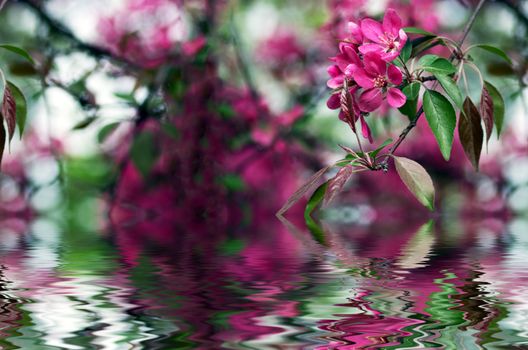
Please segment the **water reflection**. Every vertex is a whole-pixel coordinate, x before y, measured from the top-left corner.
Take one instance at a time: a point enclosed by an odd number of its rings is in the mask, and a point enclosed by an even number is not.
[[[392,349],[400,348],[507,349],[528,347],[528,288],[526,222],[517,219],[506,225],[497,220],[471,221],[441,217],[426,223],[361,227],[325,223],[326,247],[315,243],[306,232],[271,219],[263,232],[257,230],[219,235],[217,240],[205,240],[195,234],[181,234],[178,240],[120,235],[111,238],[89,232],[62,232],[45,222],[34,226],[29,235],[15,235],[7,229],[1,236],[0,307],[1,347],[7,349],[203,349],[229,348],[276,349]]]

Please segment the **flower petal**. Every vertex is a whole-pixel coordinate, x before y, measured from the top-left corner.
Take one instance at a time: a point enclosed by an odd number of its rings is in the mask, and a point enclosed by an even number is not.
[[[330,76],[330,77],[334,78],[342,74],[342,72],[339,68],[339,67],[335,65],[331,65],[333,66],[328,67],[327,71]]]
[[[356,70],[360,68],[355,64],[351,64],[347,66],[345,70],[345,76],[350,77],[348,78],[353,78],[353,75]]]
[[[371,112],[379,108],[383,100],[383,97],[380,89],[369,89],[364,92],[360,97],[359,102],[359,106],[362,111],[367,112]]]
[[[403,76],[399,68],[394,65],[389,65],[387,72],[388,77],[390,82],[395,85],[399,85],[401,84],[403,80]]]
[[[363,33],[364,36],[370,40],[376,43],[382,43],[382,39],[384,35],[383,29],[381,24],[373,19],[368,18],[361,21],[361,29]]]
[[[338,88],[342,86],[344,82],[344,77],[342,74],[341,76],[334,78],[331,79],[327,81],[327,85],[329,88],[334,89]]]
[[[390,8],[386,11],[383,21],[383,31],[386,33],[390,33],[393,37],[397,37],[399,32],[402,27],[402,23],[401,19],[398,15],[394,9]]]
[[[399,56],[400,52],[396,50],[392,50],[388,52],[382,54],[381,57],[385,62],[391,62],[393,61]]]
[[[379,53],[369,52],[364,55],[363,60],[366,71],[371,74],[376,76],[380,75],[385,76],[387,69],[387,65],[385,61],[381,57]]]
[[[359,25],[354,22],[349,22],[348,25],[348,29],[351,36],[352,41],[356,43],[357,44],[361,44],[363,41],[363,34]]]
[[[361,65],[361,60],[358,55],[357,52],[357,48],[358,47],[349,45],[350,46],[345,46],[343,49],[343,53],[349,61],[351,63],[353,63],[357,65]]]
[[[349,64],[351,63],[347,56],[344,54],[340,54],[336,56],[336,58],[335,62],[341,71],[344,71]]]
[[[374,77],[373,77],[364,70],[366,69],[359,68],[358,67],[353,74],[354,79],[359,86],[366,89],[369,89],[374,87]]]
[[[338,93],[334,93],[336,94],[332,94],[327,101],[327,107],[332,110],[339,109],[341,105],[340,104],[340,94]]]
[[[399,108],[403,106],[405,103],[407,99],[406,97],[399,89],[395,88],[389,88],[388,91],[387,98],[389,105],[395,108]]]
[[[378,44],[374,43],[370,43],[368,44],[360,45],[359,50],[362,54],[370,53],[368,52],[373,52],[380,53],[380,54],[384,51],[384,47]]]
[[[400,51],[402,50],[406,43],[408,39],[408,37],[404,30],[402,29],[400,29],[398,33],[399,41],[399,47]]]
[[[370,143],[373,143],[373,139],[372,134],[370,128],[365,120],[363,116],[360,117],[360,118],[362,130],[362,134],[364,138],[368,139]]]
[[[341,54],[344,54],[345,50],[345,47],[352,45],[351,44],[347,42],[343,41],[340,41],[339,44],[339,50]]]

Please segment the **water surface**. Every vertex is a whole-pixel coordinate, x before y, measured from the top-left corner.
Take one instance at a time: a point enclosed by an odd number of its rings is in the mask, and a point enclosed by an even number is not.
[[[325,246],[318,243],[305,231],[293,229],[272,218],[265,229],[202,235],[198,232],[179,233],[169,238],[155,232],[113,235],[90,232],[65,232],[45,222],[33,225],[29,233],[20,236],[6,229],[1,233],[0,316],[1,347],[5,349],[396,349],[402,348],[487,349],[528,349],[528,223],[517,219],[507,223],[496,220],[437,220],[412,224],[357,226],[325,223]]]

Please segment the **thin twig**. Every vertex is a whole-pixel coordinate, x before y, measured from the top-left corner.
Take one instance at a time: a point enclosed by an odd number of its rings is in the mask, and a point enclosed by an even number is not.
[[[109,50],[92,44],[87,43],[81,40],[69,29],[46,12],[41,5],[38,5],[31,0],[18,0],[19,3],[23,4],[32,9],[45,24],[53,31],[67,39],[73,44],[76,49],[87,53],[95,58],[105,58],[117,63],[124,64],[132,68],[139,68],[137,64],[115,54]]]
[[[0,10],[1,12],[3,8],[7,2],[7,0],[2,0],[0,3]]]
[[[412,129],[416,126],[419,119],[424,112],[423,105],[418,111],[415,116],[415,117],[402,132],[396,142],[392,146],[389,150],[384,160],[378,168],[379,170],[386,169],[388,161],[408,135]],[[462,46],[475,22],[476,19],[486,0],[480,0],[480,1],[471,16],[465,27],[461,38],[458,42],[458,47],[462,47]],[[457,56],[456,52],[453,52],[450,58],[451,63]],[[433,88],[436,87],[438,82],[434,83]]]

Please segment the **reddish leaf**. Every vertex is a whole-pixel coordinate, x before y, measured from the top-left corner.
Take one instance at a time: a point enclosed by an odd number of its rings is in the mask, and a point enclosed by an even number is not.
[[[489,93],[492,99],[493,103],[493,117],[495,125],[497,132],[497,137],[499,138],[503,128],[505,111],[505,105],[504,100],[501,94],[497,89],[497,88],[490,83],[486,81],[485,86]]]
[[[355,109],[353,98],[350,92],[347,79],[345,79],[343,88],[340,95],[340,99],[341,109],[345,120],[350,126],[354,133],[356,131],[355,123],[356,121],[356,116],[357,112]]]
[[[283,206],[276,214],[277,216],[281,216],[287,211],[305,195],[329,169],[333,167],[333,166],[328,166],[321,169],[316,173],[302,186],[291,196]]]
[[[480,108],[480,114],[484,122],[486,133],[486,141],[488,142],[490,138],[493,129],[494,121],[494,107],[493,100],[487,88],[485,86],[482,91],[481,97]]]
[[[353,156],[355,158],[360,158],[358,154],[355,151],[348,147],[347,146],[339,145],[341,148],[349,154]]]
[[[3,123],[0,122],[0,167],[2,164],[2,159],[4,155],[5,141],[5,131]],[[3,121],[2,118],[0,118],[0,121]]]
[[[348,180],[354,172],[354,168],[351,166],[345,166],[338,171],[334,178],[329,181],[324,200],[324,205],[328,205],[337,195],[342,189]]]
[[[481,117],[478,110],[469,97],[467,97],[464,102],[463,107],[463,113],[460,113],[459,120],[459,137],[465,153],[477,172],[479,168],[479,163],[482,147],[484,134],[481,123]]]
[[[16,125],[16,102],[10,89],[9,86],[6,86],[4,97],[1,110],[3,117],[6,122],[8,130],[9,140],[11,140],[14,134],[15,129]]]

